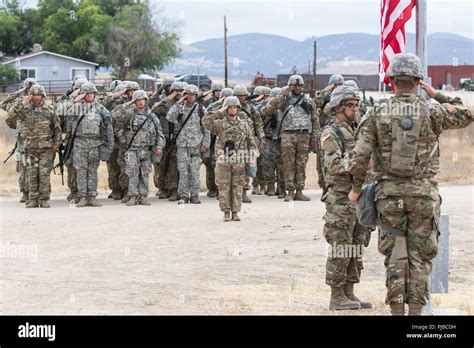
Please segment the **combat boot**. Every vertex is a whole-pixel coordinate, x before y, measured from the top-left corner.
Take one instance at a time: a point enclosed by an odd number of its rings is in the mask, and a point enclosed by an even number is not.
[[[361,308],[359,303],[351,300],[345,295],[343,287],[337,287],[331,286],[331,295],[329,307],[330,310],[357,310]]]
[[[87,203],[87,198],[85,197],[81,197],[80,196],[79,201],[76,205],[77,208],[86,207],[88,202]]]
[[[27,208],[37,208],[39,205],[38,200],[34,199],[32,199],[28,201],[25,206]]]
[[[47,200],[39,200],[39,206],[42,208],[50,208],[50,205]]]
[[[294,200],[295,194],[294,190],[289,190],[287,195],[286,196],[284,200],[285,202],[289,202]]]
[[[171,194],[168,200],[171,202],[179,201],[178,200],[179,198],[177,189],[172,189],[170,193],[171,193]]]
[[[217,197],[218,194],[216,190],[209,190],[207,193],[207,197],[213,198]]]
[[[190,200],[190,203],[195,204],[201,204],[201,201],[200,201],[198,196],[192,196]]]
[[[160,199],[166,199],[170,197],[170,195],[167,190],[160,190],[157,195],[158,195],[159,200]]]
[[[243,189],[242,200],[243,203],[252,203],[252,200],[248,197],[247,192],[247,190],[245,189]]]
[[[266,196],[274,196],[275,194],[275,185],[273,184],[269,184],[268,186],[267,184],[268,190],[266,194],[268,195]]]
[[[235,221],[240,221],[240,217],[239,217],[237,212],[232,212],[232,220]]]
[[[286,190],[280,189],[280,192],[278,194],[278,199],[282,199],[286,198],[287,195]]]
[[[88,200],[88,206],[95,207],[100,207],[103,205],[101,204],[97,201],[96,197],[89,197]]]
[[[259,192],[258,188],[258,184],[257,186],[253,186],[251,194],[253,195],[257,195],[258,191]]]
[[[230,212],[225,212],[224,215],[223,221],[225,222],[229,222],[231,218],[230,217]]]
[[[310,201],[311,199],[303,194],[302,191],[303,190],[296,190],[296,195],[295,193],[294,200],[297,201]]]
[[[189,203],[189,200],[187,196],[184,195],[180,196],[180,197],[178,201],[178,204],[185,204]]]
[[[355,296],[353,291],[354,289],[354,283],[352,282],[347,282],[344,287],[344,292],[347,297],[351,300],[359,303],[362,309],[369,309],[373,308],[373,305],[369,302],[364,302]]]
[[[23,192],[22,196],[19,202],[22,203],[24,203],[28,201],[29,197],[29,196],[27,192]]]
[[[263,185],[260,185],[260,189],[257,193],[257,195],[264,195],[265,193],[265,185],[261,186]]]
[[[113,195],[114,191],[112,189],[112,191],[108,196],[107,198],[110,199],[114,198],[113,197]]]
[[[411,316],[420,316],[422,315],[422,311],[423,305],[420,303],[410,303],[409,301],[408,305],[409,309],[408,315]]]
[[[77,192],[71,192],[67,197],[67,201],[71,202],[73,199],[75,203],[78,203],[77,200],[78,199]]]
[[[123,193],[121,191],[117,190],[113,190],[111,194],[111,198],[114,200],[120,200],[122,199]]]
[[[130,199],[131,197],[129,195],[125,194],[121,201],[121,203],[127,203]]]
[[[127,202],[126,201],[126,206],[133,206],[138,205],[138,201],[136,196],[131,196]]]
[[[391,304],[390,302],[390,307],[392,316],[404,316],[405,314],[405,305],[404,303],[400,303],[392,302]]]
[[[151,204],[151,203],[147,197],[141,196],[138,199],[138,203],[141,205],[150,206]]]

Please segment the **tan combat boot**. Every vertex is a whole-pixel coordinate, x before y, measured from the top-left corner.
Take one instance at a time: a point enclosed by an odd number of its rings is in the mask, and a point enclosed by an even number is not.
[[[121,203],[127,203],[130,199],[131,197],[129,195],[125,194],[121,201]]]
[[[243,203],[252,203],[252,200],[248,197],[247,192],[247,190],[245,189],[243,189],[242,200]]]
[[[240,217],[239,217],[237,212],[232,212],[232,220],[235,221],[240,221]]]
[[[140,196],[138,199],[139,206],[140,205],[150,206],[151,204],[151,203],[147,197]]]
[[[22,203],[24,203],[28,201],[29,197],[29,196],[27,192],[23,192],[22,196],[19,202]]]
[[[25,207],[28,208],[36,208],[40,205],[39,204],[38,200],[34,199],[30,199],[26,204]]]
[[[294,200],[295,194],[294,190],[289,190],[287,195],[284,200],[285,202],[289,202]]]
[[[269,184],[268,186],[267,184],[268,190],[266,194],[268,195],[266,196],[274,196],[275,194],[275,185],[273,184]]]
[[[303,194],[302,191],[303,190],[296,190],[296,195],[295,193],[294,200],[297,201],[310,201],[311,199]]]
[[[392,316],[404,316],[405,314],[405,305],[404,303],[400,303],[392,302],[391,304],[390,302],[390,307]]]
[[[408,315],[411,316],[420,316],[422,315],[422,311],[423,305],[420,303],[410,303],[409,301],[408,305],[409,309]]]
[[[103,205],[97,201],[96,197],[88,197],[88,206],[95,207],[100,207]]]
[[[361,308],[359,303],[351,300],[345,295],[343,287],[337,287],[331,286],[331,295],[329,307],[330,310],[357,310]]]
[[[126,206],[133,206],[138,205],[138,200],[136,196],[131,196],[127,203],[126,202]]]
[[[86,197],[81,197],[80,196],[79,201],[76,205],[77,208],[86,207],[88,202]]]
[[[347,297],[351,300],[359,303],[362,309],[369,309],[373,308],[373,305],[369,302],[364,302],[362,301],[354,295],[354,283],[352,282],[347,282],[344,287],[344,292]]]
[[[50,206],[47,200],[39,200],[39,206],[42,208],[50,208]]]
[[[225,222],[229,222],[231,218],[230,217],[230,212],[225,212],[224,215],[223,221]]]
[[[170,195],[167,190],[160,190],[158,194],[157,194],[159,199],[166,199],[170,197]]]
[[[168,200],[171,202],[179,201],[177,200],[179,199],[178,190],[176,189],[172,189],[170,193],[171,193],[171,194]]]

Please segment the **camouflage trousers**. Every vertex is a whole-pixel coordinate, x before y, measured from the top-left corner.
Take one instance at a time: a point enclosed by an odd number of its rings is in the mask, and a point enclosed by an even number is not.
[[[24,193],[28,193],[29,191],[28,184],[28,180],[27,167],[23,162],[22,160],[18,160],[16,163],[16,172],[19,173],[19,188],[20,192]]]
[[[107,161],[108,181],[108,185],[111,190],[116,191],[121,191],[120,181],[119,181],[121,170],[120,166],[118,162],[119,148],[118,146],[114,146],[114,148],[111,154],[109,161]]]
[[[178,189],[179,178],[177,158],[177,149],[175,145],[169,154],[168,153],[169,150],[165,150],[163,154],[161,163],[164,180],[165,190],[171,190]],[[168,161],[168,165],[166,165],[166,161]]]
[[[77,173],[75,167],[74,168],[72,159],[68,159],[65,163],[67,178],[67,185],[71,193],[77,193],[78,190],[77,185]],[[70,157],[73,157],[72,153]]]
[[[216,179],[215,176],[216,160],[213,149],[211,149],[211,154],[207,157],[203,157],[202,161],[206,168],[206,186],[207,190],[212,191],[217,191]]]
[[[200,176],[201,154],[198,147],[177,147],[177,158],[179,174],[179,186],[178,191],[180,196],[184,196],[189,198],[193,196],[198,196],[200,189]]]
[[[262,157],[264,175],[265,179],[265,183],[268,185],[274,185],[277,181],[279,177],[282,177],[281,173],[282,169],[281,156],[280,145],[277,140],[265,139],[265,147],[264,152],[261,157]]]
[[[326,266],[326,283],[330,286],[339,287],[348,282],[357,283],[360,281],[361,270],[363,269],[363,249],[366,242],[370,235],[368,229],[358,224],[356,214],[356,206],[348,198],[348,193],[334,191],[330,189],[322,199],[325,203],[326,207],[326,212],[323,218],[325,222],[323,231],[326,241],[330,244]]]
[[[120,167],[119,182],[120,187],[123,192],[126,193],[128,188],[129,183],[129,179],[126,173],[125,172],[125,162],[124,155],[126,151],[122,146],[119,149],[117,157],[117,163]]]
[[[259,187],[257,186],[264,187],[265,187],[265,176],[263,164],[263,156],[259,156],[257,159],[257,169],[256,176],[257,177],[253,178],[252,186],[255,188]]]
[[[72,157],[73,165],[77,174],[77,187],[78,197],[96,197],[98,193],[97,190],[99,158],[99,152],[98,147],[74,147]]]
[[[46,149],[26,150],[26,165],[29,199],[32,200],[49,200],[50,198],[51,190],[50,175],[53,168],[54,153],[48,148]]]
[[[242,200],[242,191],[248,177],[246,175],[245,164],[239,163],[217,163],[215,172],[216,174],[216,180],[219,192],[219,206],[221,211],[226,212],[238,212],[241,210]]]
[[[124,154],[125,166],[125,172],[128,178],[128,188],[127,195],[132,197],[137,196],[147,197],[149,190],[149,175],[152,171],[151,150],[147,147],[130,149]]]
[[[379,242],[378,249],[385,257],[387,297],[386,295],[386,303],[395,302],[399,303],[408,302],[425,304],[429,294],[429,279],[432,268],[431,260],[436,256],[438,249],[438,239],[440,232],[440,197],[424,197],[376,196],[376,205],[381,217],[382,222],[407,233],[406,241],[408,258],[408,269],[403,269],[404,267],[398,263],[391,262],[391,256],[394,251],[396,236],[379,230]]]
[[[165,191],[165,176],[163,171],[164,167],[161,161],[159,163],[153,162],[153,182],[155,187],[161,191]]]
[[[304,133],[284,131],[281,136],[281,152],[285,182],[285,188],[290,191],[297,189],[298,190],[304,189],[306,175],[305,171],[308,158],[310,138],[310,134]]]

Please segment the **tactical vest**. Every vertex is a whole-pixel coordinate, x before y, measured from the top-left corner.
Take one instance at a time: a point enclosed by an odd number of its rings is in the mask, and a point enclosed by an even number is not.
[[[381,167],[382,175],[386,175],[401,178],[407,178],[431,176],[429,169],[430,165],[439,165],[438,144],[438,136],[432,131],[430,123],[430,115],[428,105],[424,100],[416,97],[398,97],[381,101],[376,111],[376,124],[379,143],[375,150],[375,154]]]

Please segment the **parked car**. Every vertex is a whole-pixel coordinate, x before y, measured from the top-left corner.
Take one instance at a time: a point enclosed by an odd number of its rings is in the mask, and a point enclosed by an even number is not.
[[[468,91],[474,91],[474,80],[470,79],[465,79],[467,80],[462,81],[460,87],[460,88],[465,90]]]
[[[204,91],[210,90],[212,82],[212,81],[207,75],[203,74],[187,74],[185,75],[179,75],[176,77],[176,81],[180,81],[195,85],[199,88]]]

